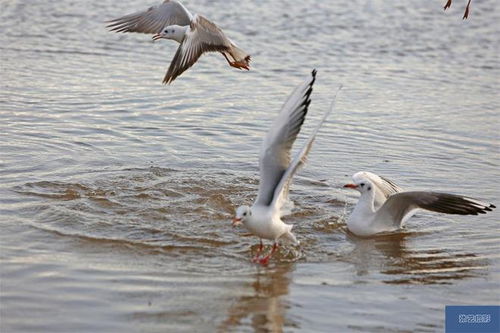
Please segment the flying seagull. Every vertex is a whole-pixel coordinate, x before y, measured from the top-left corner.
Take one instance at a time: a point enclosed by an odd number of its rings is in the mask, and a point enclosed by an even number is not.
[[[163,39],[172,39],[180,43],[175,55],[163,80],[163,84],[169,84],[196,62],[204,52],[220,52],[232,67],[249,70],[250,55],[245,52],[226,36],[223,31],[212,22],[198,14],[193,15],[177,0],[165,0],[162,4],[151,7],[147,10],[128,15],[108,21],[107,27],[112,31],[121,32],[154,33],[153,40]]]
[[[492,204],[484,203],[472,198],[452,194],[422,191],[404,191],[388,179],[381,177],[369,172],[359,172],[351,176],[354,183],[344,185],[345,188],[350,188],[359,191],[361,195],[357,204],[347,221],[348,230],[359,236],[371,236],[378,233],[394,231],[398,229],[419,209],[448,214],[471,215],[484,214],[496,207]]]
[[[279,241],[283,239],[298,245],[295,235],[291,232],[293,226],[284,223],[280,218],[288,213],[284,207],[288,200],[288,193],[293,176],[306,161],[307,156],[313,144],[316,135],[321,126],[333,109],[334,105],[327,111],[301,150],[291,159],[290,151],[305,119],[311,101],[310,97],[316,76],[316,70],[313,70],[310,76],[292,92],[286,101],[263,141],[260,151],[259,161],[260,171],[260,183],[257,198],[252,206],[241,206],[237,208],[233,224],[235,226],[242,223],[249,231],[260,238],[260,248],[253,261],[264,265],[268,264],[270,258],[277,249]],[[272,249],[267,256],[260,258],[259,256],[263,249],[262,238],[274,241]]]

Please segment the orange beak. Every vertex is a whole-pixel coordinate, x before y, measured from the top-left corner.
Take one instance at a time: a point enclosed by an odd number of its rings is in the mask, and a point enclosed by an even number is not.
[[[240,224],[241,224],[241,218],[233,218],[232,221],[232,226],[235,227]]]
[[[342,187],[346,188],[357,189],[358,185],[354,184],[346,184]]]

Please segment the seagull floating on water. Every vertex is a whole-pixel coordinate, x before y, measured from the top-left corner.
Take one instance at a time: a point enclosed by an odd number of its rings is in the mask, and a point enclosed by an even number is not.
[[[422,191],[405,191],[391,181],[370,172],[357,172],[352,178],[354,183],[344,185],[345,188],[351,188],[359,191],[361,195],[357,204],[347,221],[348,230],[359,236],[371,236],[378,233],[394,231],[398,229],[419,209],[448,214],[471,215],[484,214],[496,207],[492,204],[484,203],[472,198],[452,194]]]
[[[134,32],[155,34],[152,40],[165,39],[172,39],[180,43],[175,55],[162,83],[169,84],[196,62],[204,52],[219,52],[224,55],[230,66],[240,69],[249,70],[250,55],[245,52],[226,36],[223,31],[212,22],[198,14],[192,15],[180,2],[173,0],[165,0],[162,4],[151,7],[147,10],[128,15],[109,21],[107,27],[116,32]]]
[[[277,249],[279,240],[287,240],[298,245],[295,235],[291,231],[293,226],[284,223],[280,218],[290,212],[285,208],[288,201],[288,194],[293,175],[306,161],[307,156],[313,144],[316,135],[321,126],[333,109],[334,103],[323,117],[303,147],[291,161],[290,151],[305,119],[311,101],[310,97],[316,76],[316,70],[314,70],[308,79],[296,88],[286,101],[267,134],[260,149],[259,163],[260,169],[260,181],[258,195],[252,207],[246,206],[241,206],[237,208],[233,224],[235,226],[242,223],[249,231],[260,238],[260,245],[259,250],[253,261],[265,265]],[[262,238],[273,240],[273,248],[267,256],[260,258],[259,256],[263,249]]]

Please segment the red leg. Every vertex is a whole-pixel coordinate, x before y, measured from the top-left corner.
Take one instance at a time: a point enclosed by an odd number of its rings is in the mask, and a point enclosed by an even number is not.
[[[230,61],[226,54],[223,52],[220,53],[223,55],[230,66],[240,69],[244,69],[249,70],[248,62],[250,59],[250,57],[248,57],[241,61],[233,61],[235,62]]]
[[[273,245],[272,249],[268,255],[263,258],[260,259],[259,262],[262,265],[267,265],[269,262],[269,260],[271,257],[276,251],[278,247],[278,244],[275,242]]]
[[[230,63],[230,66],[240,69],[244,69],[249,70],[249,68],[247,64],[245,62],[241,61],[237,61]]]
[[[263,249],[263,246],[262,239],[260,239],[260,243],[259,248],[256,254],[252,260],[252,262],[258,262],[259,260],[260,255]]]

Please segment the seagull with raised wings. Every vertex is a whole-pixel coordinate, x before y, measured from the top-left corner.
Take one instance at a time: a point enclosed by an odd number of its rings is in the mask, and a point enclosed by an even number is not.
[[[343,187],[358,190],[361,195],[357,204],[347,221],[347,228],[354,234],[365,237],[384,232],[389,232],[397,230],[418,210],[425,210],[448,214],[471,215],[484,214],[496,207],[491,204],[481,202],[475,199],[463,196],[445,193],[422,191],[404,191],[392,181],[369,172],[358,172],[352,176],[353,182]]]
[[[109,21],[108,27],[111,31],[120,32],[154,33],[153,40],[163,39],[171,39],[180,43],[175,55],[162,83],[169,84],[196,62],[204,52],[220,52],[232,67],[249,70],[250,55],[245,52],[226,36],[223,31],[212,22],[198,14],[193,15],[177,0],[165,0],[162,4],[151,7],[147,10],[128,15]]]
[[[285,206],[288,200],[289,187],[293,176],[304,163],[321,126],[333,109],[334,103],[325,114],[305,144],[292,160],[290,153],[291,148],[299,133],[306,116],[311,101],[310,97],[316,76],[315,69],[308,79],[296,88],[286,101],[263,141],[260,151],[259,161],[260,171],[260,180],[257,198],[252,206],[241,206],[237,208],[236,215],[233,220],[233,227],[242,223],[249,231],[260,238],[260,245],[259,250],[253,261],[264,265],[268,264],[270,257],[276,252],[279,240],[287,240],[298,245],[295,235],[291,231],[293,226],[282,222],[281,217],[287,213]],[[261,258],[259,256],[263,248],[262,238],[274,241],[273,246],[269,254]]]

